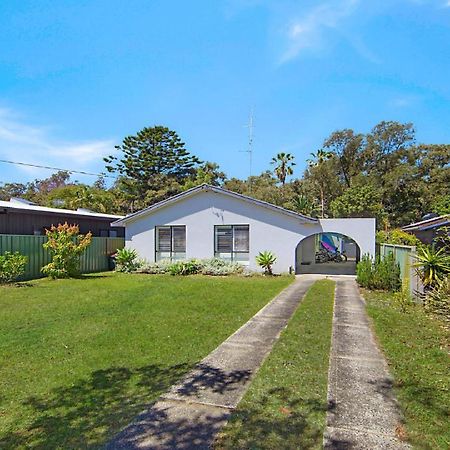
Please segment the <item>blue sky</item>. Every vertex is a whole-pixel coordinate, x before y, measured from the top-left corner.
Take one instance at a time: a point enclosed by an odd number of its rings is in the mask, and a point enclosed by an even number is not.
[[[316,150],[332,131],[345,127],[365,133],[380,120],[412,121],[416,125],[418,142],[450,143],[450,0],[325,0],[321,1],[257,0],[193,0],[189,1],[115,0],[1,0],[0,5],[0,158],[95,172],[103,170],[102,157],[113,152],[124,136],[134,133],[145,126],[163,124],[177,131],[191,152],[206,160],[216,161],[229,176],[247,177],[248,171],[246,122],[252,107],[254,111],[254,174],[268,169],[271,157],[279,151],[292,152],[297,160],[297,175],[303,169],[309,153]],[[0,165],[0,182],[27,181],[48,176],[51,171]],[[93,177],[73,176],[80,181],[94,181]]]

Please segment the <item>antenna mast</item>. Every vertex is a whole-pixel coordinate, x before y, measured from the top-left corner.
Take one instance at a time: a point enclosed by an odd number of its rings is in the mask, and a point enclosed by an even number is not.
[[[253,107],[250,112],[248,125],[247,123],[246,127],[248,128],[248,147],[246,151],[249,155],[249,190],[251,193],[252,187],[252,183],[251,179],[252,175],[252,170],[253,148],[253,127],[254,129],[253,120]]]

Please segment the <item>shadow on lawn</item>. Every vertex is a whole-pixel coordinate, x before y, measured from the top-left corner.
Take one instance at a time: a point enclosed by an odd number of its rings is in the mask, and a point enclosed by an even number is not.
[[[71,386],[55,389],[46,397],[30,397],[25,404],[34,420],[27,429],[11,433],[0,439],[0,449],[27,448],[47,450],[65,448],[74,448],[92,449],[100,447],[112,439],[117,432],[132,421],[140,413],[136,420],[115,438],[111,448],[126,444],[126,448],[133,448],[134,443],[150,434],[162,443],[157,448],[190,448],[193,441],[203,445],[211,442],[211,437],[229,414],[227,410],[223,413],[208,415],[193,422],[184,418],[174,418],[168,415],[167,409],[152,407],[152,403],[173,384],[193,367],[187,363],[164,368],[154,365],[133,369],[123,368],[113,368],[93,372],[89,380],[82,380]],[[235,389],[236,385],[247,382],[251,373],[247,371],[226,371],[204,364],[197,364],[193,377],[188,377],[183,383],[179,392],[188,397],[206,389],[215,392],[225,394]]]
[[[227,427],[217,440],[214,448],[218,450],[233,449],[289,449],[300,448],[305,449],[321,447],[325,421],[324,416],[327,410],[332,407],[316,398],[299,398],[291,389],[280,387],[269,390],[260,400],[248,402],[234,413]]]
[[[126,425],[139,413],[193,366],[186,364],[180,364],[169,367],[150,365],[138,368],[130,368],[117,367],[93,372],[89,379],[79,381],[69,387],[60,387],[41,397],[31,397],[24,403],[33,419],[28,428],[9,433],[0,438],[0,449],[29,448],[47,450],[59,448],[77,448],[89,449],[98,448],[108,439]]]
[[[75,277],[74,278],[74,279],[83,280],[94,280],[99,279],[110,278],[111,276],[110,274],[114,272],[108,272],[108,275],[102,274],[89,273],[85,274],[81,274]]]

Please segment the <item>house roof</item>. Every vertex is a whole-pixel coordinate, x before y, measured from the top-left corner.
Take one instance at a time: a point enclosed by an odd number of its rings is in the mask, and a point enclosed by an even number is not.
[[[72,210],[39,206],[31,203],[32,202],[26,202],[15,200],[8,201],[0,201],[0,209],[21,212],[49,213],[53,214],[88,217],[102,219],[119,219],[124,216],[106,214],[89,211],[85,209]]]
[[[138,218],[149,214],[164,207],[175,203],[202,192],[212,192],[234,198],[242,200],[251,204],[255,205],[283,214],[299,219],[305,222],[313,223],[317,223],[319,220],[275,205],[264,201],[260,200],[241,194],[233,192],[223,188],[206,184],[203,184],[176,195],[136,212],[126,216],[125,218],[118,220],[112,223],[113,226],[125,226],[127,222],[132,221]]]
[[[407,231],[423,231],[443,226],[447,226],[450,225],[450,215],[442,215],[444,216],[435,217],[425,220],[410,224],[406,226],[402,227],[402,230]]]

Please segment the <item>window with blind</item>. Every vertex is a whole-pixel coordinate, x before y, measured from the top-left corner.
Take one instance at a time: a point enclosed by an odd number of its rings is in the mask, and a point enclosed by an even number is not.
[[[186,258],[186,226],[158,226],[156,229],[156,261],[167,259],[174,261],[177,260],[181,260]]]
[[[219,226],[215,226],[215,257],[226,260],[238,262],[244,264],[248,264],[249,260],[249,225],[221,225]]]

